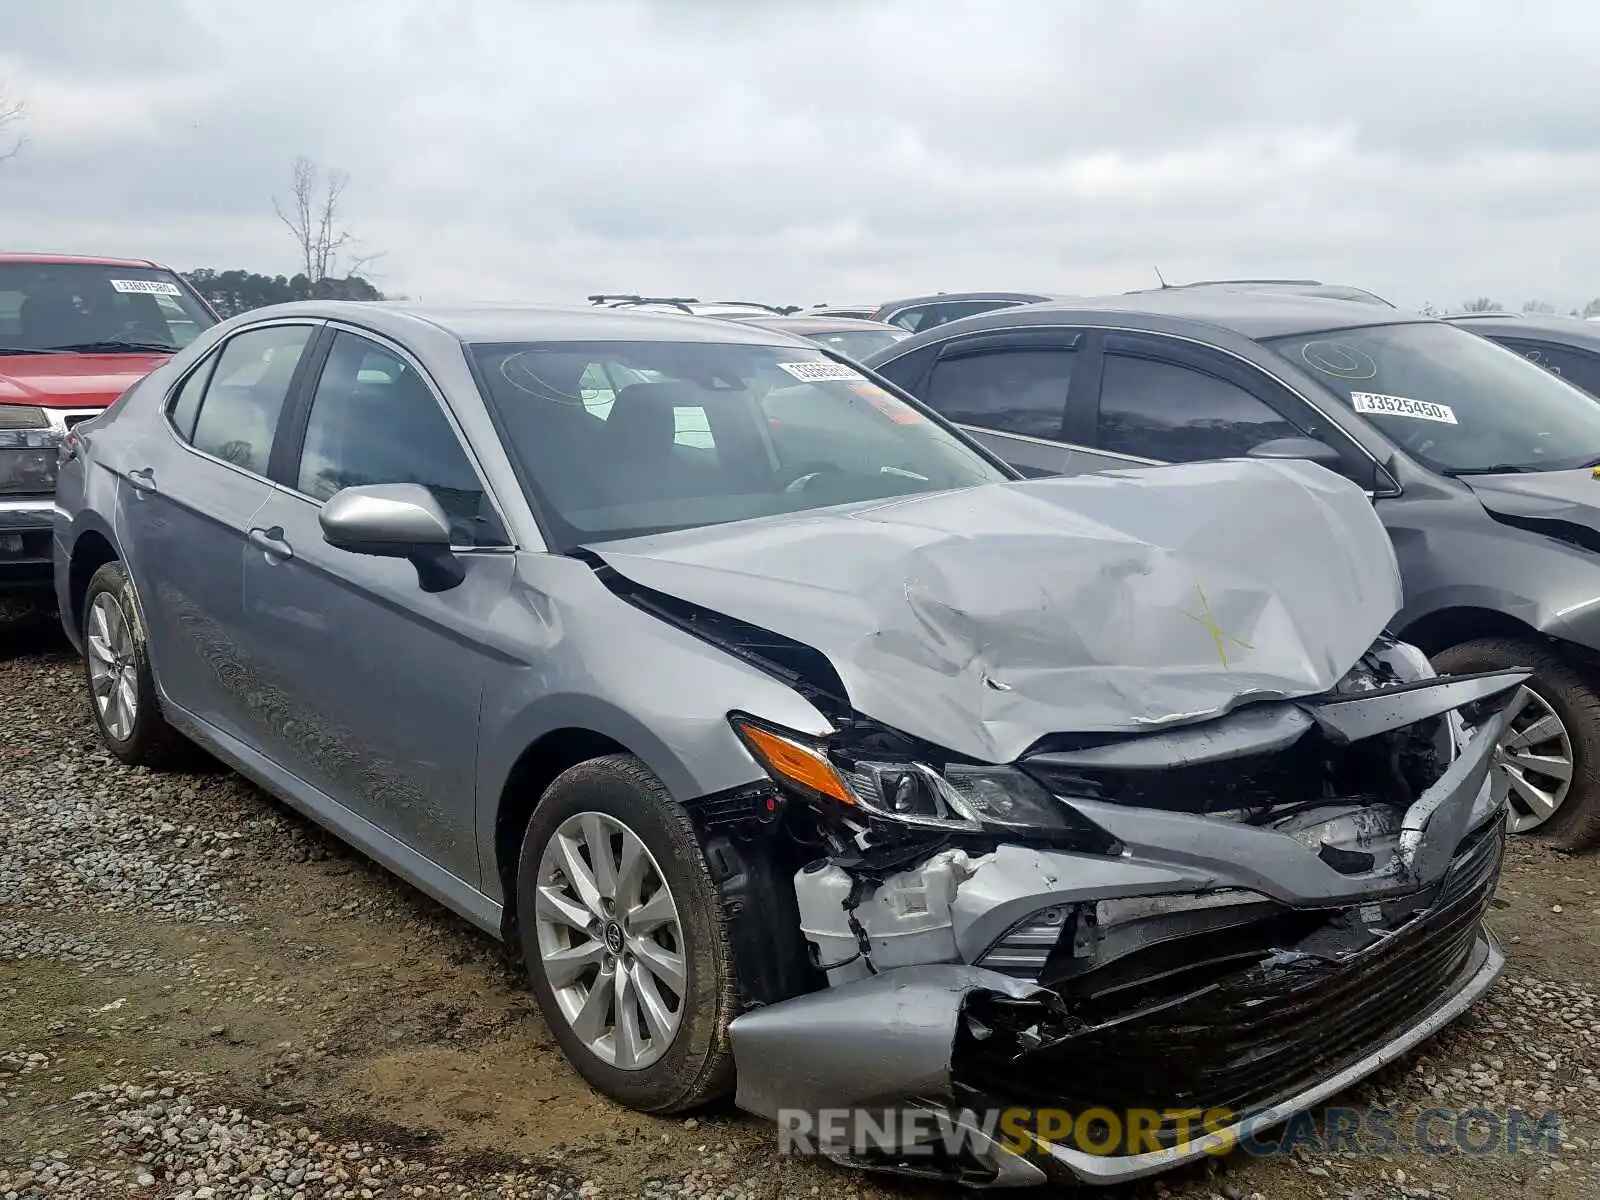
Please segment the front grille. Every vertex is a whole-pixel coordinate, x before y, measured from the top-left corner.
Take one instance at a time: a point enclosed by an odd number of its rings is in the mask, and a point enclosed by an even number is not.
[[[1033,1050],[1007,1036],[969,1041],[958,1048],[957,1078],[980,1093],[1030,1105],[1083,1109],[1228,1109],[1238,1117],[1282,1101],[1358,1060],[1437,1004],[1468,966],[1481,922],[1498,877],[1505,832],[1498,824],[1465,849],[1426,910],[1370,947],[1338,960],[1297,956],[1293,947],[1176,998],[1168,996],[1117,1006],[1117,996],[1069,1006],[1077,1031],[1067,1030]],[[1176,1130],[1157,1131],[1170,1142]]]

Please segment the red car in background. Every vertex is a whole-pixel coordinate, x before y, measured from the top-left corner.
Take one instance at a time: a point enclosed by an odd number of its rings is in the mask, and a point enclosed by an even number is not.
[[[99,414],[130,386],[220,319],[176,272],[149,261],[58,255],[0,253],[0,590],[50,589],[52,513],[59,441],[72,425]]]

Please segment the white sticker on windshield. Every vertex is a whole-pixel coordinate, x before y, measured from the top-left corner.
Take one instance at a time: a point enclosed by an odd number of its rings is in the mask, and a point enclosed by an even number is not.
[[[829,361],[812,361],[792,363],[777,363],[778,367],[800,381],[809,383],[835,381],[856,382],[864,381],[864,377],[857,371],[841,363]]]
[[[116,292],[128,294],[148,294],[174,296],[181,296],[181,290],[176,284],[168,281],[111,279],[110,284]]]
[[[1451,424],[1459,424],[1452,408],[1446,405],[1385,394],[1362,392],[1351,392],[1350,397],[1354,410],[1359,413],[1399,416]]]

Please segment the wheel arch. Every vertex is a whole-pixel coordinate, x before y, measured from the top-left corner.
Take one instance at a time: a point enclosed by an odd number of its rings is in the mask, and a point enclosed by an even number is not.
[[[1460,605],[1433,610],[1415,619],[1396,631],[1401,640],[1415,645],[1431,658],[1448,647],[1483,638],[1501,638],[1530,641],[1542,645],[1549,645],[1557,641],[1533,626],[1503,611],[1471,605]]]
[[[91,524],[78,532],[73,543],[68,565],[66,602],[69,608],[64,615],[70,622],[70,629],[75,633],[83,629],[84,603],[90,581],[97,570],[107,563],[122,560],[110,535],[96,524]]]

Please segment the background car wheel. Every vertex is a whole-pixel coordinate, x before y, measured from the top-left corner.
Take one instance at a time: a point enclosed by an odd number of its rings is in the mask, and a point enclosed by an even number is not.
[[[1561,849],[1575,852],[1600,843],[1600,697],[1591,685],[1556,654],[1533,643],[1504,639],[1484,639],[1450,647],[1432,660],[1438,672],[1458,674],[1521,667],[1533,669],[1528,700],[1498,750],[1496,760],[1510,779],[1511,832],[1540,834]]]
[[[646,1112],[675,1112],[699,1106],[730,1091],[734,1069],[727,1029],[736,1009],[733,964],[721,904],[688,817],[657,778],[636,758],[620,754],[578,764],[558,777],[535,806],[520,853],[516,900],[521,946],[529,977],[547,1023],[573,1065],[593,1087],[625,1105]]]
[[[126,764],[155,768],[173,765],[184,756],[188,743],[164,720],[150,667],[142,617],[126,569],[115,560],[100,567],[91,578],[84,599],[83,632],[85,669],[95,720],[106,747]]]

